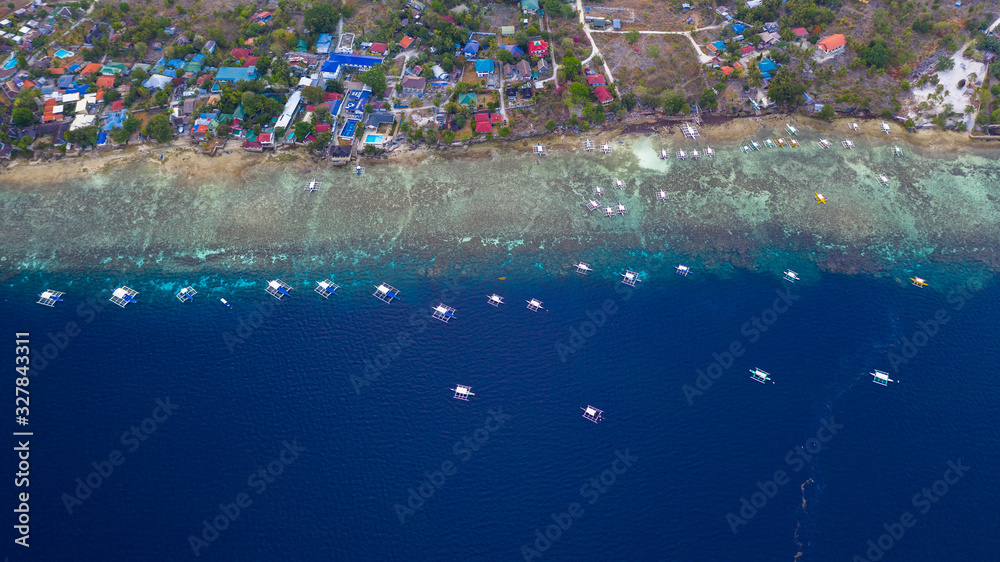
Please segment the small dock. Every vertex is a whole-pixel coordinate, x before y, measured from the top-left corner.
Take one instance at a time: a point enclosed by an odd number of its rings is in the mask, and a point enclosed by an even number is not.
[[[582,417],[594,423],[598,423],[603,420],[603,411],[592,406],[588,405],[586,408],[580,408],[584,412]]]
[[[325,299],[332,295],[335,295],[340,286],[333,283],[331,279],[328,278],[317,282],[317,287],[313,290]]]
[[[124,285],[115,289],[110,299],[111,302],[123,308],[128,304],[137,302],[134,298],[138,293],[138,292]]]
[[[376,287],[376,291],[371,295],[390,305],[393,300],[399,300],[399,291],[395,288],[384,283],[382,283]]]
[[[279,279],[274,279],[276,280],[269,281],[265,289],[267,293],[279,300],[286,296],[290,297],[290,293],[291,287]]]
[[[193,287],[189,286],[183,288],[174,296],[181,302],[193,301],[193,297],[198,293]]]
[[[758,368],[750,369],[751,378],[757,382],[764,384],[767,382],[773,382],[770,377],[769,373]]]
[[[873,382],[882,386],[888,386],[888,383],[893,382],[899,382],[890,378],[889,373],[875,369],[872,373],[869,374],[873,376]]]
[[[65,293],[64,292],[47,290],[41,293],[37,304],[39,304],[50,307],[54,307],[55,303],[63,300],[62,297]]]
[[[622,283],[635,288],[637,282],[641,281],[640,280],[637,272],[631,270],[627,270],[622,276]]]
[[[453,398],[461,400],[468,401],[471,396],[475,396],[475,394],[471,392],[471,387],[462,385],[456,385],[456,388],[451,389],[454,393]]]
[[[442,303],[433,308],[432,317],[446,323],[455,317],[454,315],[455,309]]]

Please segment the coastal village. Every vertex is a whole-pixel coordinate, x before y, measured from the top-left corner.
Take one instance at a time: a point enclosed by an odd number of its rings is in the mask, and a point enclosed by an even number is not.
[[[322,3],[280,1],[230,5],[193,0],[164,0],[163,6],[108,2],[52,3],[22,0],[0,9],[0,161],[58,158],[149,143],[185,142],[207,155],[236,149],[263,153],[303,148],[333,166],[419,145],[449,146],[494,139],[519,139],[556,132],[582,132],[601,125],[664,118],[697,122],[711,115],[740,117],[793,110],[821,120],[842,116],[894,120],[907,129],[938,128],[987,135],[1000,120],[1000,42],[993,31],[1000,19],[983,12],[983,5],[893,2],[883,8],[863,0],[845,4],[807,0],[739,0],[735,5],[611,0],[597,3],[527,0],[483,4],[458,0]]]

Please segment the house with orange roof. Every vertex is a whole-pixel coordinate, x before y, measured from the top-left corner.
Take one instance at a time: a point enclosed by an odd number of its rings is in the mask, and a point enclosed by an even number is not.
[[[82,76],[86,76],[93,73],[101,71],[102,65],[98,63],[92,62],[82,69],[79,74]]]
[[[733,74],[734,70],[734,68],[729,66],[724,66],[720,69],[724,76],[729,76]]]
[[[114,86],[115,77],[112,75],[101,75],[96,81],[96,85],[99,87],[109,88],[113,88]]]
[[[818,48],[826,53],[831,54],[835,54],[841,52],[845,49],[846,39],[843,34],[835,34],[829,37],[821,39],[817,44]]]
[[[410,36],[406,35],[399,42],[399,47],[404,50],[410,47],[415,40],[415,38]]]

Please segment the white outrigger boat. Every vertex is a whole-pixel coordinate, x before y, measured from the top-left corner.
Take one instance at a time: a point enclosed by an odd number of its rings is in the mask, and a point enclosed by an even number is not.
[[[884,186],[888,186],[889,184],[889,178],[883,174],[884,175],[879,175],[878,180],[880,184]]]
[[[614,185],[615,189],[623,190],[625,186],[624,182],[623,181],[619,179],[615,179],[615,181]]]
[[[888,386],[888,383],[893,382],[899,382],[890,378],[888,373],[876,369],[874,372],[870,373],[873,377],[873,382],[880,385],[884,386]]]
[[[659,152],[660,159],[668,159],[669,157],[669,151],[665,149],[661,149]]]
[[[761,150],[761,145],[754,140],[751,140],[751,145],[753,149],[753,150],[757,151]]]
[[[789,269],[784,272],[784,279],[789,282],[794,283],[800,279],[799,275],[794,271]]]
[[[796,136],[798,135],[798,131],[795,127],[791,125],[786,123],[785,130],[791,135]]]
[[[774,148],[777,146],[776,145],[772,139],[768,138],[766,138],[764,142],[765,147],[770,148]]]
[[[885,122],[881,122],[881,127],[882,131],[886,133],[887,135],[891,133],[891,129],[889,125]]]
[[[714,158],[715,154],[714,148],[710,147],[706,147],[705,152],[707,157],[712,158]]]
[[[764,384],[767,382],[771,382],[773,385],[773,380],[771,380],[769,373],[758,368],[750,369],[751,378],[757,382]]]
[[[743,144],[742,147],[743,152],[746,154],[750,152],[751,150],[750,146],[746,144]]]
[[[658,200],[665,201],[668,199],[668,195],[666,191],[661,189],[662,190],[657,191],[656,196]]]
[[[677,156],[679,160],[683,160],[687,158],[687,153],[683,150],[678,150]]]
[[[819,146],[824,149],[827,149],[831,147],[831,143],[826,139],[820,139],[818,142]]]
[[[903,154],[902,150],[898,146],[894,146],[893,148],[893,152],[895,156],[902,156]]]
[[[700,160],[701,155],[699,151],[695,149],[695,150],[692,151],[691,155],[692,159],[698,160],[699,158]]]
[[[841,142],[845,149],[853,149],[855,148],[855,144],[850,140],[845,140]]]

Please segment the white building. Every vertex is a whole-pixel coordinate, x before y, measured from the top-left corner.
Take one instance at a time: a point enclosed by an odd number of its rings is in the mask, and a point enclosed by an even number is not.
[[[282,113],[279,117],[274,128],[282,128],[287,131],[298,110],[301,100],[301,91],[298,90],[292,93],[285,105]]]

